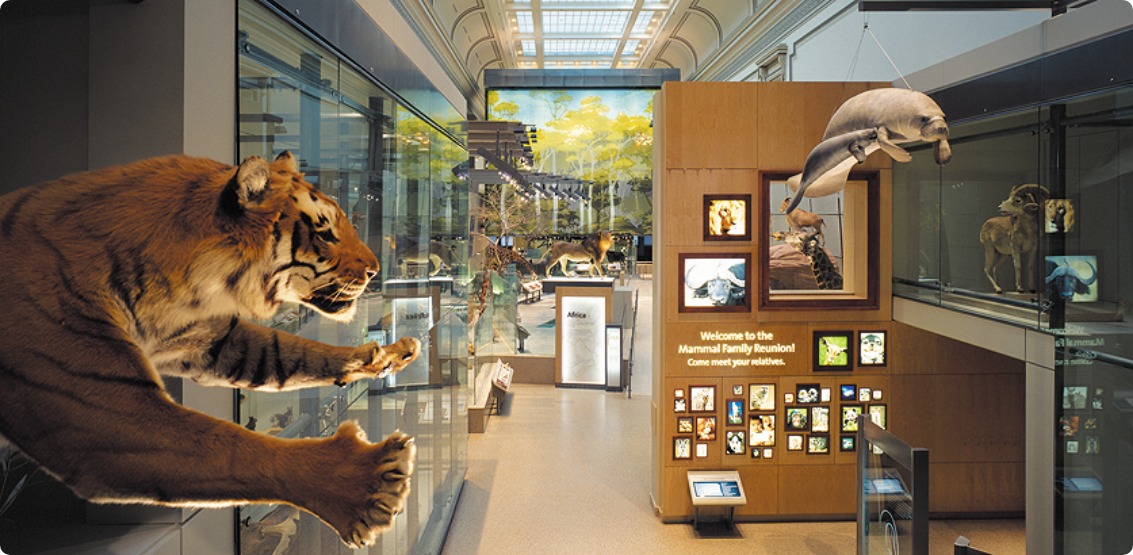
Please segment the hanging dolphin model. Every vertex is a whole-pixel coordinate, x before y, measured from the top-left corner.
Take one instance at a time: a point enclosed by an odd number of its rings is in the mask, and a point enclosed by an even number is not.
[[[828,196],[842,190],[855,161],[860,164],[874,151],[881,149],[898,161],[907,162],[912,157],[896,143],[919,141],[933,142],[935,159],[940,166],[951,160],[951,150],[947,141],[948,131],[943,112],[931,98],[920,92],[905,89],[887,88],[866,91],[851,98],[841,105],[829,122],[821,142],[808,156],[803,172],[788,179],[788,187],[795,193],[793,203],[787,208],[786,213],[793,211],[804,197]]]

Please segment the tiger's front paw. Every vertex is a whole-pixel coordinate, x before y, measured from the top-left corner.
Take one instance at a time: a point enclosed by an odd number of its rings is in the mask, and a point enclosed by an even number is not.
[[[403,369],[417,358],[421,348],[420,340],[410,337],[405,337],[390,345],[383,346],[375,342],[368,343],[359,347],[354,350],[351,363],[347,365],[342,374],[335,381],[336,385],[343,386],[359,379],[368,378],[384,378]]]
[[[410,477],[414,469],[416,454],[415,438],[396,430],[383,442],[371,448],[371,452],[377,456],[374,460],[375,465],[371,471],[371,481],[366,489],[367,495],[354,517],[342,525],[335,527],[344,543],[354,549],[373,544],[378,536],[392,528],[395,517],[402,512],[410,490]]]
[[[371,355],[371,362],[363,367],[367,370],[376,373],[375,377],[380,379],[393,374],[403,369],[416,359],[420,352],[421,344],[419,340],[411,337],[405,337],[390,345],[382,346],[375,343],[368,346],[372,348]]]

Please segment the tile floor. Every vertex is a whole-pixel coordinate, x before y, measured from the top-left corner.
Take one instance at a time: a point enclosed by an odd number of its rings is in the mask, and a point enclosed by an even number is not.
[[[740,523],[734,529],[705,525],[699,533],[688,524],[664,524],[653,514],[649,494],[651,468],[650,447],[652,436],[649,418],[651,282],[634,283],[642,289],[638,353],[632,398],[619,393],[515,384],[502,416],[492,416],[485,434],[473,434],[469,441],[469,471],[443,550],[443,555],[506,554],[540,555],[725,554],[855,554],[855,524],[851,522],[795,523]],[[933,521],[930,536],[932,555],[949,555],[957,535],[967,535],[975,547],[996,555],[1025,554],[1023,520]]]

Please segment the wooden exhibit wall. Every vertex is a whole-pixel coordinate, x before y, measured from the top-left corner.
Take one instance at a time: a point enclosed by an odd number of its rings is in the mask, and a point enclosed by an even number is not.
[[[857,168],[878,173],[880,182],[879,263],[873,270],[881,278],[876,308],[848,310],[785,309],[759,310],[759,255],[768,250],[768,233],[753,210],[751,241],[704,241],[703,195],[750,194],[755,208],[761,207],[761,172],[800,172],[809,151],[819,142],[831,114],[848,98],[867,89],[887,87],[889,83],[750,83],[668,82],[654,98],[654,280],[653,501],[664,521],[689,521],[693,514],[686,477],[687,470],[738,470],[749,502],[736,510],[737,519],[756,520],[851,518],[855,508],[856,453],[839,451],[840,385],[881,389],[881,399],[850,405],[886,404],[889,429],[913,446],[930,448],[931,474],[930,510],[937,514],[960,515],[1020,514],[1024,507],[1024,362],[891,321],[892,189],[890,159],[877,152]],[[752,267],[747,289],[752,308],[743,312],[678,312],[678,298],[683,282],[678,263],[680,254],[751,254]],[[783,397],[801,383],[832,389],[832,400],[818,405],[830,407],[829,454],[787,451],[786,409],[811,405],[785,404]],[[887,365],[817,372],[812,367],[814,331],[887,331]],[[769,457],[725,454],[726,431],[747,429],[750,415],[775,415],[775,442]],[[677,433],[678,418],[716,416],[716,439],[707,442],[709,456],[674,459],[674,437],[695,437],[696,433]],[[716,404],[710,413],[675,413],[677,389],[689,400],[691,386],[714,386]],[[775,411],[747,411],[751,384],[776,385]],[[744,425],[726,425],[726,400],[744,398]],[[742,395],[733,395],[733,386],[742,386]]]

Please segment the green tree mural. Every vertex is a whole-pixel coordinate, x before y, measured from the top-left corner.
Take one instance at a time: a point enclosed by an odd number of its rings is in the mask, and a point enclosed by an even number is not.
[[[488,95],[490,119],[517,121],[539,127],[538,141],[533,147],[536,171],[567,176],[593,182],[582,189],[592,200],[588,203],[559,200],[557,210],[552,210],[550,231],[561,233],[589,233],[601,228],[621,233],[648,234],[652,232],[651,176],[652,168],[652,90],[492,90]]]

